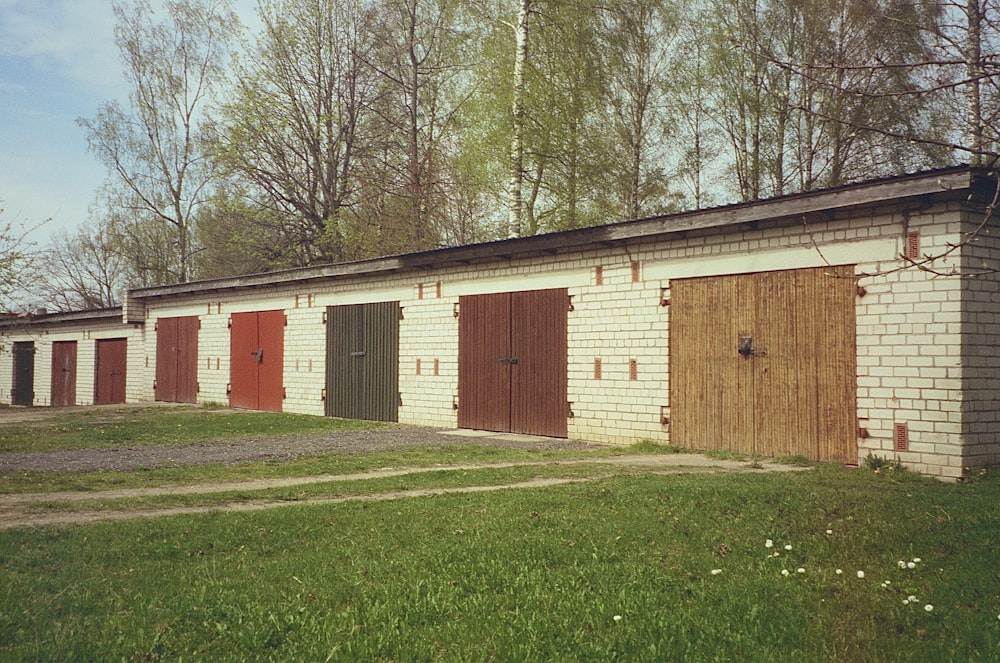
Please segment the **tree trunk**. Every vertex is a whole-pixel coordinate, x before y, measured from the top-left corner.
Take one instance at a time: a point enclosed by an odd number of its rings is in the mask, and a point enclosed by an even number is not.
[[[508,222],[508,234],[510,238],[520,237],[523,217],[523,202],[522,189],[524,176],[523,169],[523,135],[525,114],[524,103],[524,69],[528,55],[528,22],[531,0],[521,0],[516,28],[516,46],[514,68],[512,115],[510,202]]]

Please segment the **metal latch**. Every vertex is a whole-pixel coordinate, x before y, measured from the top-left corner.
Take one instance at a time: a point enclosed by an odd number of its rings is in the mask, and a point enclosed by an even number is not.
[[[519,360],[515,357],[501,357],[497,359],[500,363],[517,364]]]
[[[359,351],[351,352],[350,355],[353,358],[358,358],[366,356],[366,351],[362,350],[363,351]]]

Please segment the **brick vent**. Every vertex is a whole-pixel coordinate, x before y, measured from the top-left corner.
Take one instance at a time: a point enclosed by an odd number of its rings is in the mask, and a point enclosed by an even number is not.
[[[909,444],[908,431],[908,425],[905,423],[897,423],[894,427],[894,447],[896,451],[908,451]]]

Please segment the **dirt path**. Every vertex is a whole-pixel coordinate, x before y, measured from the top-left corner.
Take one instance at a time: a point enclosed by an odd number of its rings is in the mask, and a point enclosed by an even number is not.
[[[596,480],[624,470],[654,474],[790,471],[800,469],[768,462],[758,463],[752,467],[746,462],[713,459],[699,454],[658,454],[541,462],[511,462],[386,469],[343,475],[323,475],[275,479],[205,483],[181,486],[116,490],[0,495],[0,529],[35,526],[56,526],[197,513],[253,511],[297,504],[332,504],[353,501],[377,501],[458,493],[470,493],[522,488],[534,488]],[[43,504],[95,501],[174,495],[200,495],[236,491],[257,491],[322,483],[330,483],[394,477],[437,471],[542,466],[547,465],[593,465],[593,472],[585,477],[563,478],[541,478],[508,484],[377,492],[369,494],[327,498],[319,497],[302,500],[256,500],[196,506],[142,509],[115,509],[60,511],[39,511]]]

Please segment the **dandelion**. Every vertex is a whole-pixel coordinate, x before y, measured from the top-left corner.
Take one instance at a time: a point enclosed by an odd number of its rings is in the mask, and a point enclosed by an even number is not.
[[[857,577],[863,579],[865,576],[865,574],[863,570],[859,570],[858,572],[857,570]]]
[[[771,539],[767,539],[765,542],[765,547],[768,548],[772,548],[773,546],[774,545],[772,540]]]
[[[783,576],[787,576],[789,575],[789,571],[786,569],[782,569],[781,574]]]
[[[615,622],[619,622],[622,620],[622,616],[620,615],[615,615],[614,614],[613,619]]]
[[[722,573],[722,569],[712,569],[711,572],[712,575],[718,575]]]
[[[932,612],[933,610],[933,605],[931,604],[925,604],[924,609],[927,612]]]
[[[786,544],[783,548],[787,551],[791,551],[792,549],[792,545],[790,544]]]

